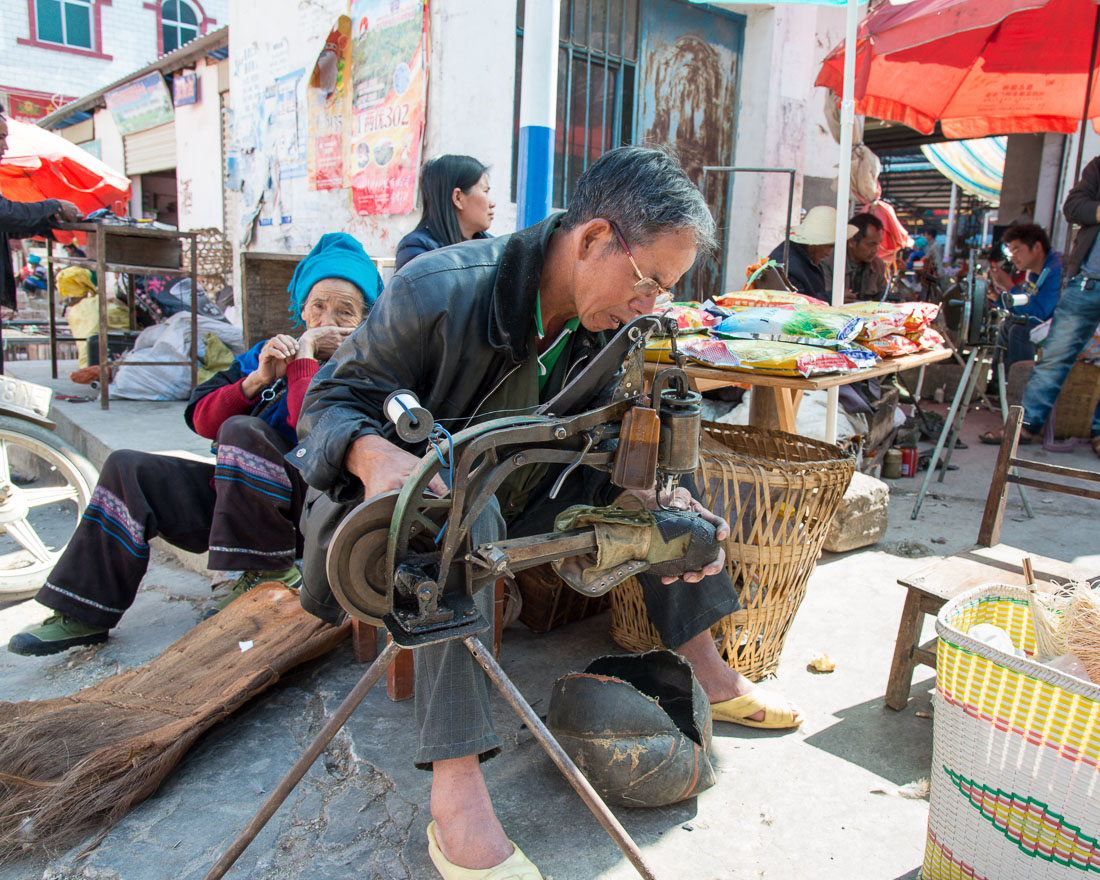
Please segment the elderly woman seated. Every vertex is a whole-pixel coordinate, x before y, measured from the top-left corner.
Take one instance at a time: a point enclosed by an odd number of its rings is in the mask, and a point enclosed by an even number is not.
[[[149,541],[156,536],[190,552],[209,552],[208,567],[215,571],[242,571],[218,610],[259,582],[277,580],[298,588],[302,577],[295,563],[302,543],[298,528],[305,486],[297,471],[283,460],[296,443],[295,428],[305,390],[319,366],[362,321],[384,286],[375,266],[356,240],[343,233],[325,235],[297,268],[290,284],[290,315],[306,329],[297,337],[278,334],[240,355],[231,366],[195,389],[185,412],[186,423],[199,434],[217,441],[216,464],[128,450],[112,452],[72,539],[35,599],[55,612],[39,626],[11,637],[9,652],[45,656],[74,646],[102,643],[133,601],[149,563]]]

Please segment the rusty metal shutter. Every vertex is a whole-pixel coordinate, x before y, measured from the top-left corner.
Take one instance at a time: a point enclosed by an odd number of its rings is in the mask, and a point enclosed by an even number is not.
[[[125,170],[127,175],[143,174],[149,172],[174,169],[176,165],[176,146],[174,121],[133,134],[124,136]]]

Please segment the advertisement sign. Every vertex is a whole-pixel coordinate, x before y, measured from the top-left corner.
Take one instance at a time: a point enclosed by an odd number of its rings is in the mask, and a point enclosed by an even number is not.
[[[428,21],[424,0],[351,0],[352,73],[348,99],[350,124],[345,131],[345,178],[352,187],[353,210],[362,215],[413,213],[425,115],[428,44]]]
[[[6,101],[9,115],[13,118],[25,122],[34,123],[71,99],[58,96],[49,97],[43,94],[34,94],[18,92],[8,92]]]
[[[330,33],[313,69],[307,90],[308,127],[307,146],[308,187],[314,191],[340,189],[344,187],[344,124],[347,102],[347,86],[350,70],[350,44],[351,22],[349,16],[340,16],[336,25]]]
[[[105,101],[122,135],[132,134],[173,121],[174,117],[173,103],[163,77],[159,72],[153,72],[105,94]]]
[[[175,107],[195,104],[199,102],[199,80],[195,71],[186,71],[176,75],[173,80],[173,97]]]

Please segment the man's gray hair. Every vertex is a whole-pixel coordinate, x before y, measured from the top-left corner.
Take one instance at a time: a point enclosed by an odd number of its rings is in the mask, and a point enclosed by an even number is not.
[[[716,250],[715,222],[701,192],[685,173],[677,158],[667,149],[638,146],[624,146],[604,154],[581,175],[561,223],[562,230],[568,231],[598,217],[613,221],[629,244],[645,245],[660,235],[681,230],[692,230],[700,257]],[[618,240],[612,243],[618,249]]]

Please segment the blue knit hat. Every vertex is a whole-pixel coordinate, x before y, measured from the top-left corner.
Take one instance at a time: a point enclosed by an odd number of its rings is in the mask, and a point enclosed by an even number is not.
[[[329,233],[322,236],[307,256],[297,265],[288,288],[290,295],[289,313],[295,325],[302,324],[302,310],[310,291],[317,282],[327,278],[338,278],[346,280],[357,286],[363,295],[365,313],[374,305],[383,288],[383,281],[373,262],[356,239],[345,233]]]

